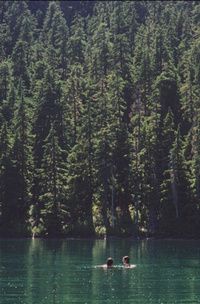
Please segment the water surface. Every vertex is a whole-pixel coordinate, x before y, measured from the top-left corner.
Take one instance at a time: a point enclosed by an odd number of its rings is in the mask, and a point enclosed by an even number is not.
[[[36,240],[0,240],[0,304],[55,304],[88,303],[131,304],[171,304],[200,303],[200,241],[160,241],[147,240],[143,241],[127,240]],[[129,255],[132,263],[138,266],[132,269],[122,269],[121,264],[122,255]],[[95,266],[105,263],[107,256],[113,257],[116,268],[105,270]]]

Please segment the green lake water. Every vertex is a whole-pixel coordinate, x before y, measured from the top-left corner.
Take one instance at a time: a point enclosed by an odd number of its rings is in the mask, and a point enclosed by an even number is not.
[[[0,240],[0,304],[48,304],[85,303],[134,304],[171,304],[200,303],[200,241],[145,240],[144,241],[124,240],[26,240]],[[121,268],[121,259],[123,255],[129,255],[132,263],[136,264],[136,268],[128,269]],[[109,256],[113,257],[116,268],[106,270],[96,266],[104,263]]]

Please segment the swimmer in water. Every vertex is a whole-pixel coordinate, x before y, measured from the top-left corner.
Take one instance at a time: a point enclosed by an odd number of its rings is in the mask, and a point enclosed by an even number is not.
[[[125,268],[135,268],[136,266],[137,265],[131,264],[130,265],[130,260],[129,256],[124,256],[122,260],[124,267]]]
[[[106,264],[107,266],[107,268],[111,268],[113,265],[113,260],[110,256],[107,260]]]
[[[108,269],[113,267],[113,259],[110,257],[109,257],[106,262],[107,263],[99,266],[97,267],[101,267],[105,269]]]
[[[130,265],[130,261],[129,256],[124,256],[122,260],[124,267],[128,268],[132,265]]]

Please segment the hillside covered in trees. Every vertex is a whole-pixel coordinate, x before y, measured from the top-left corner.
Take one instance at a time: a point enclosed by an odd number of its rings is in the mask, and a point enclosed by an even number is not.
[[[196,1],[24,1],[0,1],[0,237],[39,236],[85,236],[100,235],[176,237],[200,237],[200,3]]]

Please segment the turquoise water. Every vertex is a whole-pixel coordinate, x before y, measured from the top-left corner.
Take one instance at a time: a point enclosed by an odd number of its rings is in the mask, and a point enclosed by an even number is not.
[[[147,240],[143,241],[125,240],[36,240],[0,240],[0,304],[36,304],[95,303],[124,304],[128,303],[141,304],[171,304],[200,303],[200,241],[159,241]],[[121,268],[121,259],[122,255],[129,255],[132,263],[137,265],[135,269],[127,269]],[[105,270],[95,266],[105,263],[107,256],[113,257],[116,268]]]

